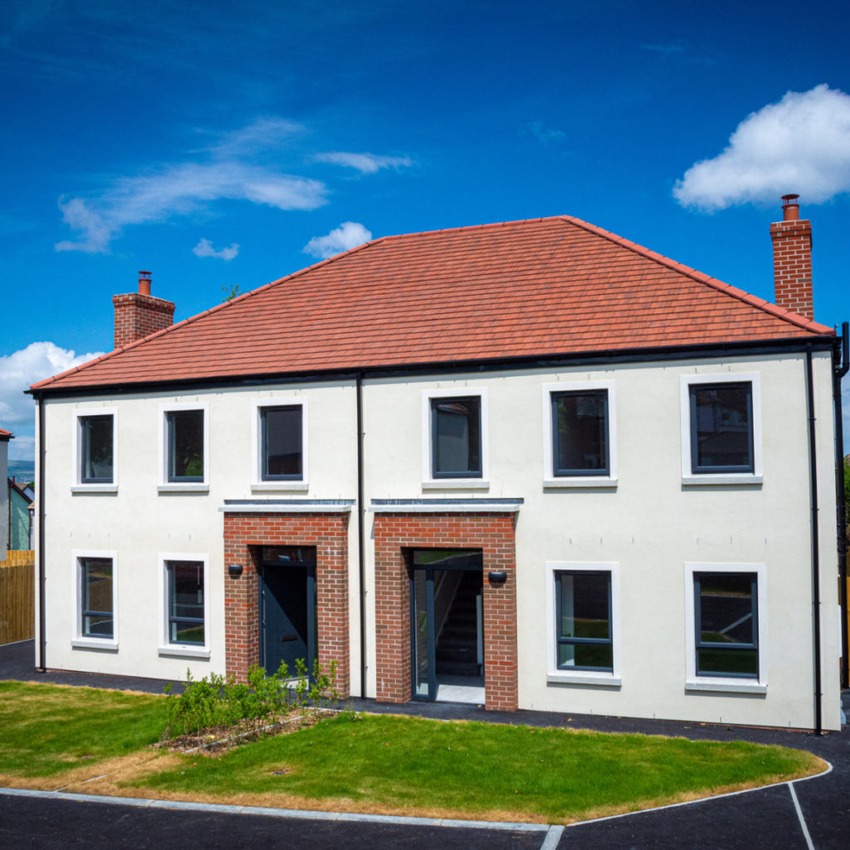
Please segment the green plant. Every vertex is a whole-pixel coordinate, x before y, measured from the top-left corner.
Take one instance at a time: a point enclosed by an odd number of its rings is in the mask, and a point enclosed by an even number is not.
[[[163,737],[167,739],[183,736],[192,736],[200,740],[213,739],[217,745],[223,741],[232,746],[239,737],[256,737],[295,711],[304,716],[336,704],[339,698],[336,682],[337,664],[333,661],[326,669],[316,661],[311,682],[305,661],[298,658],[293,681],[286,663],[282,662],[277,671],[269,675],[262,667],[255,665],[248,669],[245,683],[236,682],[234,675],[226,679],[219,674],[211,674],[199,680],[192,679],[191,671],[187,671],[187,679],[182,694],[174,693],[172,686],[167,686],[166,724]]]

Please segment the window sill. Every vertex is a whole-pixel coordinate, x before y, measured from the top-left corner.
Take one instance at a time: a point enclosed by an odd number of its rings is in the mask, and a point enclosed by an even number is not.
[[[172,482],[174,483],[161,484],[157,486],[157,491],[161,493],[174,492],[200,492],[205,493],[209,492],[209,485],[205,483],[186,483]]]
[[[487,480],[472,478],[464,479],[443,479],[423,481],[422,486],[422,490],[445,490],[449,489],[453,490],[466,489],[489,489],[491,483]]]
[[[580,476],[566,477],[546,478],[543,481],[544,488],[557,488],[561,489],[578,488],[601,488],[616,489],[618,485],[618,479],[602,476],[598,477],[592,476]]]
[[[715,679],[687,679],[685,685],[685,692],[709,692],[755,694],[767,694],[767,684],[754,681],[747,681],[736,679],[713,678]]]
[[[85,493],[118,493],[118,484],[78,484],[72,486],[70,489],[72,493],[76,494]]]
[[[159,646],[158,651],[159,656],[180,657],[211,658],[211,651],[202,647],[195,647],[184,645],[174,644],[176,645]]]
[[[76,649],[84,649],[117,652],[119,647],[117,639],[78,638],[71,641],[71,646]]]
[[[582,672],[577,671],[573,673],[562,671],[553,672],[551,671],[547,673],[547,683],[554,684],[572,684],[620,688],[622,684],[621,676],[606,673]]]
[[[710,474],[695,475],[683,476],[682,481],[683,486],[700,486],[707,485],[711,486],[726,485],[742,485],[761,486],[763,483],[763,476],[751,474],[718,474],[716,475]]]
[[[305,481],[267,481],[269,482],[252,483],[250,487],[252,492],[275,491],[307,491],[309,488],[309,483]]]

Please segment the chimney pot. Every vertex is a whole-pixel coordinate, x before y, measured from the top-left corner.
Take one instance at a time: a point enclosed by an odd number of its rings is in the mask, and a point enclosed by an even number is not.
[[[796,194],[787,194],[782,196],[783,204],[783,220],[788,221],[794,221],[799,220],[799,204],[797,201],[800,195]]]
[[[145,295],[151,295],[151,271],[139,271],[139,282],[138,280],[139,288],[139,293]]]
[[[811,267],[811,221],[801,220],[799,216],[798,194],[787,194],[782,196],[783,206],[783,221],[772,223],[770,231],[773,244],[775,289],[774,301],[776,305],[799,314],[813,320],[812,274]]]

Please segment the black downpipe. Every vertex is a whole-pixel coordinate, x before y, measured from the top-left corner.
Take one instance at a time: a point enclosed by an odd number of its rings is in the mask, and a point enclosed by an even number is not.
[[[38,524],[38,570],[39,604],[39,661],[38,672],[46,674],[46,633],[45,612],[46,608],[45,543],[45,428],[44,401],[43,397],[39,396],[37,400],[39,469],[37,486]]]
[[[364,536],[365,520],[364,489],[364,465],[362,387],[362,373],[357,373],[356,380],[357,453],[357,476],[358,496],[357,500],[358,514],[359,575],[360,633],[361,687],[361,698],[366,699],[366,598],[365,575],[365,540]]]
[[[841,641],[842,649],[841,672],[841,688],[850,688],[850,643],[848,639],[847,555],[846,508],[844,485],[843,412],[841,380],[850,369],[850,327],[844,321],[840,341],[840,347],[836,346],[836,362],[833,377],[833,392],[835,425],[837,532],[837,545],[839,569],[839,596],[841,615]]]
[[[812,594],[813,614],[815,726],[815,735],[822,735],[822,692],[821,657],[819,540],[817,478],[817,466],[814,403],[813,372],[813,361],[811,348],[806,349],[806,369],[808,428],[810,461],[811,523],[812,558],[812,574],[813,590]]]

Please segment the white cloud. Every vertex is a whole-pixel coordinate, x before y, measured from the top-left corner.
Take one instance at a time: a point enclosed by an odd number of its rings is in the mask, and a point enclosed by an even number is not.
[[[34,430],[34,403],[32,397],[23,393],[33,383],[62,372],[102,355],[103,351],[78,355],[72,350],[65,350],[51,342],[34,342],[25,348],[9,355],[0,357],[0,426],[13,432],[17,438],[10,443],[10,456],[16,459],[32,459],[32,437]]]
[[[372,239],[372,233],[359,223],[349,221],[343,223],[325,236],[313,237],[302,250],[306,253],[318,258],[327,259],[337,254],[351,249]]]
[[[240,245],[237,243],[233,243],[228,247],[216,251],[210,239],[205,238],[201,238],[197,245],[192,249],[194,254],[199,257],[213,257],[229,261],[235,258],[238,254]]]
[[[382,169],[389,168],[397,169],[412,166],[413,162],[409,157],[380,156],[367,153],[333,152],[327,152],[314,155],[313,160],[353,168],[364,174],[373,174]]]
[[[218,143],[211,148],[212,152],[222,158],[247,155],[252,156],[262,149],[274,149],[290,141],[293,136],[304,134],[308,130],[301,124],[274,116],[260,117],[250,124],[240,129],[223,135]]]
[[[283,210],[312,210],[326,203],[327,187],[320,181],[281,174],[265,168],[232,161],[224,161],[210,164],[187,163],[166,167],[151,175],[117,179],[99,198],[91,200],[75,198],[59,203],[65,222],[80,234],[79,241],[65,241],[55,244],[56,251],[77,250],[87,252],[105,252],[111,240],[127,225],[164,221],[176,215],[186,215],[218,200],[243,200]]]
[[[728,146],[714,158],[696,162],[676,184],[672,193],[681,205],[716,210],[743,203],[775,203],[782,194],[798,192],[806,203],[822,203],[842,192],[850,191],[850,95],[822,84],[806,92],[789,92],[777,103],[768,105],[748,116],[731,135]]]

